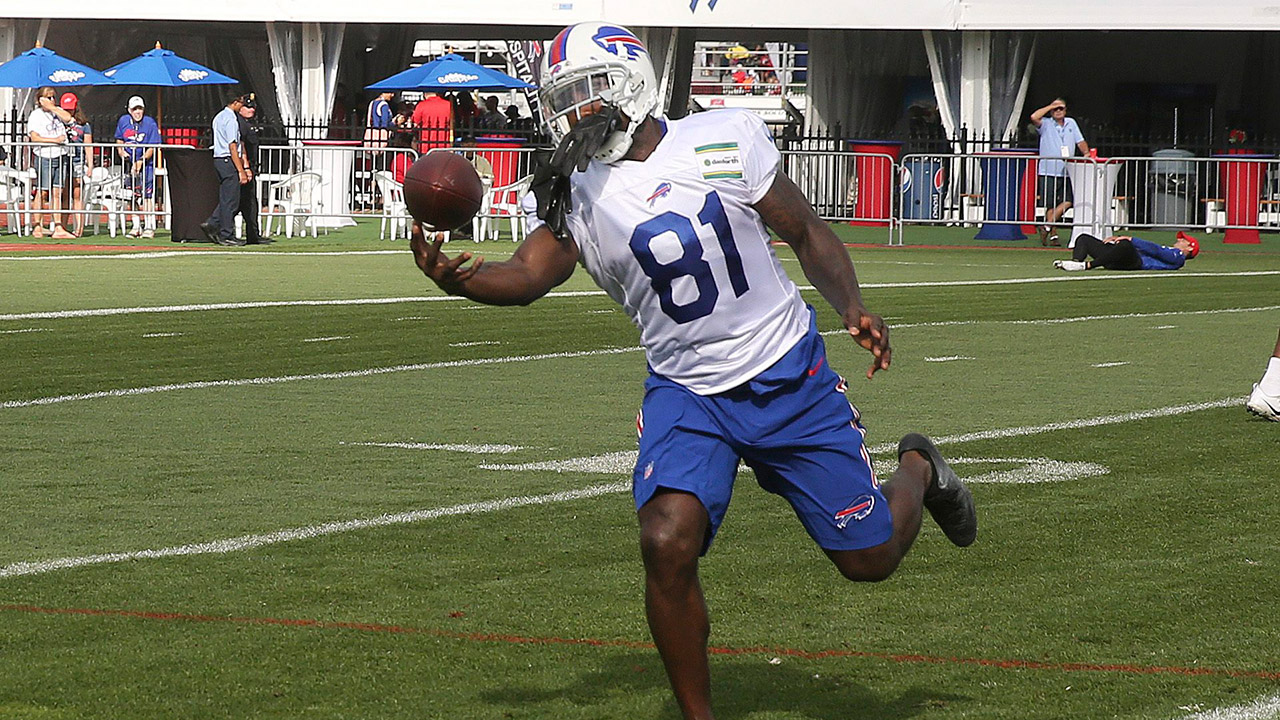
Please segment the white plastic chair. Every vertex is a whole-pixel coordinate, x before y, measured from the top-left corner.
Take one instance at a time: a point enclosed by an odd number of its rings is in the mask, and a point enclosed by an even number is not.
[[[269,186],[266,210],[268,217],[267,225],[269,235],[273,217],[283,216],[286,237],[293,237],[294,225],[296,221],[302,221],[300,235],[305,236],[307,226],[311,226],[313,238],[317,235],[315,218],[323,211],[320,189],[322,178],[319,172],[305,171],[291,175],[284,179]]]
[[[32,178],[28,171],[5,167],[0,167],[0,202],[4,202],[8,216],[8,228],[19,235],[29,234],[29,230],[31,202],[31,190]]]
[[[523,236],[523,212],[521,206],[521,199],[529,190],[533,179],[533,175],[527,175],[512,183],[487,190],[480,210],[477,214],[473,230],[473,238],[478,242],[482,239],[497,239],[499,234],[498,221],[504,217],[509,219],[511,237],[514,242],[519,242]]]
[[[121,233],[126,229],[126,216],[133,199],[133,192],[124,186],[124,176],[119,172],[112,172],[108,167],[98,166],[92,170],[84,185],[83,196],[85,211],[92,220],[95,235],[99,232],[102,214],[107,216],[109,236],[116,237],[117,222]],[[90,222],[86,218],[85,227]]]
[[[410,220],[405,203],[402,183],[396,182],[393,174],[389,171],[384,170],[374,173],[374,180],[383,199],[383,210],[380,222],[380,240],[387,236],[388,225],[390,229],[389,236],[393,239],[400,237],[402,232],[404,238],[408,238],[410,234]]]

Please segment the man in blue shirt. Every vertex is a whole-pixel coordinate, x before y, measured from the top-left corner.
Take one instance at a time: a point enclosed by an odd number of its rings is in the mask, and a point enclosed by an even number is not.
[[[1057,158],[1071,157],[1078,148],[1082,156],[1089,154],[1089,148],[1075,120],[1066,115],[1067,104],[1060,96],[1047,105],[1033,112],[1030,118],[1039,131],[1039,159],[1037,167],[1039,196],[1045,208],[1045,224],[1041,229],[1040,238],[1043,245],[1060,245],[1057,234],[1053,226],[1067,209],[1072,207],[1073,198],[1067,178],[1065,161]]]
[[[1112,236],[1104,240],[1085,234],[1078,237],[1074,246],[1072,260],[1054,260],[1054,267],[1068,271],[1086,270],[1100,267],[1115,270],[1177,270],[1184,266],[1185,261],[1197,257],[1199,250],[1198,240],[1179,231],[1173,246],[1164,246],[1138,238],[1127,236]]]
[[[213,118],[213,153],[215,169],[220,179],[218,205],[213,215],[200,228],[210,241],[225,246],[238,246],[246,244],[235,237],[234,216],[239,205],[241,186],[251,181],[252,177],[242,158],[238,114],[244,99],[237,95]]]
[[[145,113],[145,103],[141,97],[134,95],[127,102],[127,113],[118,120],[115,136],[124,171],[125,188],[133,192],[133,208],[135,212],[140,208],[145,216],[145,220],[141,220],[138,214],[133,214],[131,237],[153,237],[156,221],[154,201],[155,189],[155,155],[162,140],[156,121]]]

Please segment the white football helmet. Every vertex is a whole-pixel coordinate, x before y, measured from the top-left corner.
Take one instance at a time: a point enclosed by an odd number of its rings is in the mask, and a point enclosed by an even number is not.
[[[626,129],[610,134],[594,157],[603,163],[612,163],[621,159],[630,147],[635,131],[647,116],[660,117],[656,76],[647,50],[634,34],[620,26],[602,22],[585,22],[567,27],[559,33],[543,55],[540,78],[541,110],[545,123],[558,144],[581,117],[591,113],[580,113],[584,108],[596,102],[615,107],[628,117]]]

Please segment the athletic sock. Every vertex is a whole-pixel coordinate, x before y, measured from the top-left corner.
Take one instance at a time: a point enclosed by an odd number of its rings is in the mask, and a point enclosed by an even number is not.
[[[1262,379],[1259,383],[1260,390],[1270,396],[1280,396],[1280,357],[1272,357],[1269,361],[1267,369]]]

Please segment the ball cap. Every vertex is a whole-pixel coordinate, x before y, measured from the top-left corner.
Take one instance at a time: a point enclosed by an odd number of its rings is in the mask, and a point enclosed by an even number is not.
[[[1198,254],[1200,250],[1200,246],[1199,241],[1195,238],[1182,232],[1177,232],[1177,239],[1185,241],[1190,247],[1190,258],[1195,258]]]
[[[70,111],[75,110],[78,104],[78,98],[73,92],[65,92],[60,98],[59,105],[62,109]]]
[[[127,106],[128,109],[139,108],[145,108],[145,103],[142,97],[136,95],[129,98]]]

